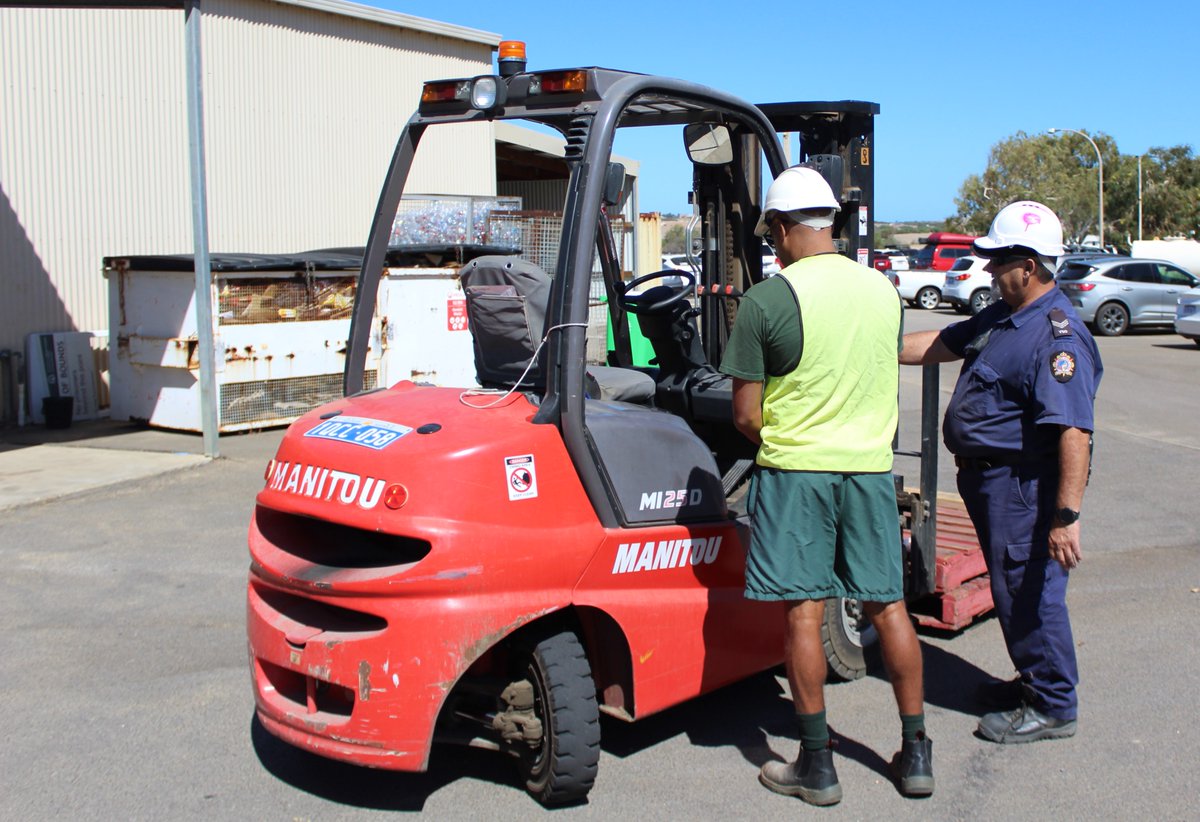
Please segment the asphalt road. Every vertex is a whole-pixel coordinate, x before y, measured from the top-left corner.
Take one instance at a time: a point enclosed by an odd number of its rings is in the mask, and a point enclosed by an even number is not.
[[[156,819],[358,820],[419,811],[430,819],[515,819],[546,814],[513,784],[509,764],[484,751],[438,750],[428,774],[404,775],[358,769],[314,757],[275,741],[254,722],[244,636],[245,535],[250,507],[279,432],[222,438],[220,461],[5,512],[0,521],[0,650],[0,698],[5,726],[0,754],[0,819]],[[1082,673],[1080,730],[1075,739],[1012,747],[992,745],[971,736],[979,712],[969,695],[982,676],[1010,672],[995,620],[986,620],[956,635],[923,634],[927,679],[927,718],[935,753],[936,794],[920,802],[899,797],[885,773],[900,733],[887,683],[877,675],[828,689],[827,701],[845,800],[820,814],[831,819],[1193,819],[1200,788],[1200,736],[1194,732],[1200,660],[1190,628],[1200,617],[1200,543],[1194,494],[1200,450],[1200,349],[1171,334],[1140,333],[1100,343],[1107,371],[1100,391],[1095,472],[1083,509],[1084,564],[1072,575],[1070,598]],[[553,813],[560,818],[783,819],[815,811],[759,787],[755,772],[770,757],[792,757],[798,747],[781,679],[775,671],[631,726],[605,720],[600,776],[587,804]],[[903,374],[904,436],[915,437],[916,368]],[[955,317],[943,310],[908,313],[908,329],[941,326]],[[957,369],[942,371],[943,404]],[[943,453],[943,488],[954,487]]]

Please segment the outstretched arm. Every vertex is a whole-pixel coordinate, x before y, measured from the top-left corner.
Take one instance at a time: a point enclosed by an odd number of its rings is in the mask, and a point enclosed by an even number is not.
[[[953,361],[961,358],[955,354],[941,341],[938,330],[907,333],[902,338],[903,346],[899,355],[899,363],[907,365],[920,365]]]

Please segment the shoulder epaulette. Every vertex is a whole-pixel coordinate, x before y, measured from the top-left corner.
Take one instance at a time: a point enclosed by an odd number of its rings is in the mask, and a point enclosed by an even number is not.
[[[1055,339],[1072,336],[1072,332],[1070,328],[1070,321],[1064,310],[1056,307],[1051,309],[1048,314],[1053,336]]]

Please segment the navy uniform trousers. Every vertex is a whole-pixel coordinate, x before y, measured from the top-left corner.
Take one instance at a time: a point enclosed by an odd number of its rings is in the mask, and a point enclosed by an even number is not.
[[[1048,532],[1054,509],[1058,477],[1057,461],[978,469],[959,469],[958,490],[976,529],[990,576],[991,591],[1002,632],[1015,667],[1036,694],[1035,707],[1052,718],[1076,719],[1078,671],[1066,600],[1068,572],[1048,555]]]

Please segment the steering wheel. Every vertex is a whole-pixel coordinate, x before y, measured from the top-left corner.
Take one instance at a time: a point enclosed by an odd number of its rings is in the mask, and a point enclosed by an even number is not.
[[[684,300],[692,294],[697,281],[694,273],[686,270],[665,269],[660,271],[642,275],[628,282],[618,298],[618,304],[624,309],[636,315],[656,314]],[[640,295],[630,295],[630,291],[647,282],[664,277],[679,277],[683,282],[678,286],[663,285],[654,287]],[[662,298],[649,301],[645,297],[661,290],[666,288],[669,293]]]

